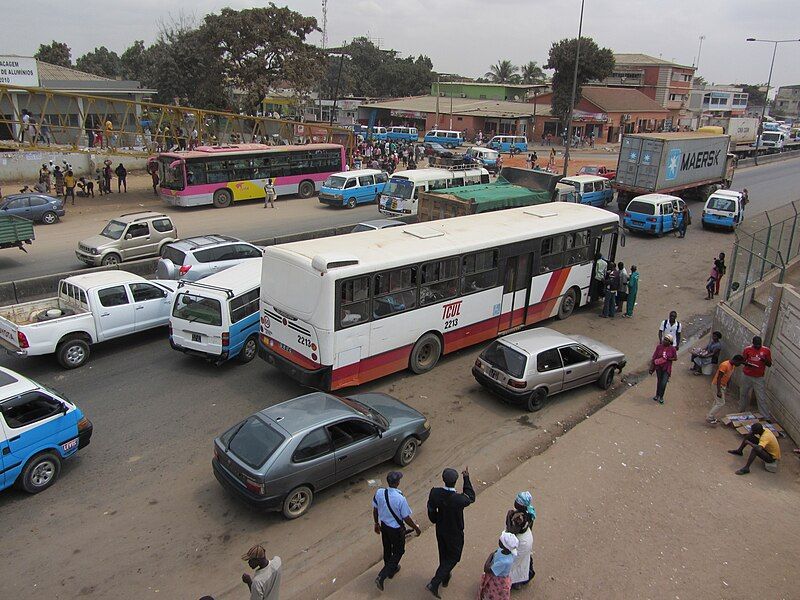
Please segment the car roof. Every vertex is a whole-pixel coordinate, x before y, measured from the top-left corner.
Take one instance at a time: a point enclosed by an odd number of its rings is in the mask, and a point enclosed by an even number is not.
[[[44,192],[26,192],[22,193],[9,194],[4,196],[0,200],[4,202],[8,200],[28,198],[39,197],[45,198],[51,201],[60,201],[60,198],[56,198]]]
[[[335,173],[330,176],[343,177],[361,176],[368,175],[373,175],[382,173],[382,171],[378,169],[361,169],[357,170],[354,170]]]
[[[594,181],[608,181],[607,178],[602,177],[597,175],[589,175],[586,174],[582,175],[576,175],[565,177],[561,181],[572,181],[581,183],[585,182]]]
[[[238,264],[203,278],[199,281],[195,282],[182,281],[178,283],[178,291],[185,291],[202,296],[208,296],[210,289],[213,295],[214,290],[226,297],[228,292],[235,296],[259,287],[261,280],[262,260],[247,259]]]
[[[543,350],[571,343],[575,343],[575,340],[564,334],[552,329],[542,327],[523,331],[508,335],[498,339],[498,341],[505,344],[519,349],[530,355],[536,354]]]
[[[94,272],[72,276],[65,279],[67,282],[87,289],[105,285],[122,284],[132,282],[144,282],[148,280],[140,276],[126,271],[116,270]]]
[[[127,213],[110,220],[122,221],[120,222],[128,223],[155,218],[168,218],[165,214],[152,211],[140,211],[142,212]]]
[[[31,380],[9,369],[0,367],[0,403],[8,399],[31,390],[39,388],[39,385],[35,383]]]
[[[742,198],[742,192],[731,190],[723,190],[721,189],[713,192],[711,196],[726,196],[734,198]]]
[[[171,243],[170,246],[181,249],[187,249],[191,251],[202,248],[231,243],[247,243],[242,240],[228,236],[219,234],[207,234],[207,235],[184,238]]]
[[[648,194],[637,196],[630,201],[641,201],[649,203],[655,203],[655,202],[680,200],[680,198],[675,196],[664,194],[652,193],[654,194]]]
[[[321,392],[312,392],[312,393],[285,401],[261,410],[259,414],[275,422],[291,435],[315,428],[339,419],[360,415],[356,411],[348,406],[335,396]]]

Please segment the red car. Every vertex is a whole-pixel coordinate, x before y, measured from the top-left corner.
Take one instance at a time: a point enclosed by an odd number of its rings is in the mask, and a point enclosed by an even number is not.
[[[588,165],[581,168],[577,174],[580,175],[594,175],[603,177],[607,179],[611,180],[615,179],[616,175],[616,171],[603,166],[592,165]]]

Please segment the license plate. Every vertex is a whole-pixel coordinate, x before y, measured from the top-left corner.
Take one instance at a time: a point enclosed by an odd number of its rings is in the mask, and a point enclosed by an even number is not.
[[[78,441],[77,439],[73,439],[61,445],[63,451],[66,452],[71,450],[77,447],[78,445]]]
[[[392,201],[391,205],[391,209],[396,210],[397,208],[397,203],[396,201]]]
[[[201,334],[192,333],[192,342],[201,342]]]
[[[284,344],[279,342],[279,347],[285,351],[291,352],[292,350],[290,347]]]
[[[491,378],[496,379],[497,379],[498,375],[498,371],[496,369],[492,369],[490,368],[488,372],[488,374]]]

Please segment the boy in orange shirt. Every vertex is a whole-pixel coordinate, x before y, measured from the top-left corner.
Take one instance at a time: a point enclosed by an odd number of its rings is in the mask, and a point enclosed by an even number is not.
[[[725,406],[725,395],[728,384],[737,367],[745,363],[742,355],[735,355],[729,360],[721,363],[712,379],[712,387],[714,395],[714,403],[707,415],[706,420],[708,424],[718,424],[716,413]]]

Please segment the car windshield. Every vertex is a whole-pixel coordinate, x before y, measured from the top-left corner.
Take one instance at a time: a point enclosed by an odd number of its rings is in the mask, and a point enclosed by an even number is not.
[[[387,428],[389,424],[388,420],[380,413],[374,409],[352,398],[343,397],[338,398],[344,403],[363,415],[369,418],[378,424],[383,428]]]
[[[780,139],[780,135],[782,135],[778,132],[765,132],[763,135],[763,140],[766,141],[776,142]]]
[[[254,469],[260,468],[281,445],[285,438],[277,431],[256,416],[251,416],[242,423],[233,427],[220,438],[226,449],[243,462]]]
[[[102,231],[100,235],[111,239],[116,240],[120,239],[126,227],[126,224],[121,222],[112,220],[106,226]]]
[[[345,184],[347,180],[343,177],[332,176],[327,178],[323,184],[323,186],[335,189],[343,189]]]
[[[727,198],[715,197],[711,197],[708,202],[708,208],[710,209],[722,211],[727,212],[734,212],[735,208],[735,204],[733,200]]]
[[[188,321],[215,326],[222,326],[221,304],[218,300],[184,292],[178,295],[175,301],[172,314],[176,318]]]
[[[523,376],[527,358],[524,354],[513,349],[508,346],[497,341],[495,341],[481,354],[481,358],[492,366],[515,378],[520,378]]]
[[[409,199],[412,197],[414,188],[413,182],[403,179],[393,178],[384,186],[383,194],[387,195],[394,198]]]
[[[581,174],[591,174],[593,175],[598,173],[600,168],[596,167],[592,167],[586,166],[580,170]]]
[[[628,212],[644,214],[653,215],[655,214],[655,205],[649,203],[633,200],[628,206],[626,210]]]

